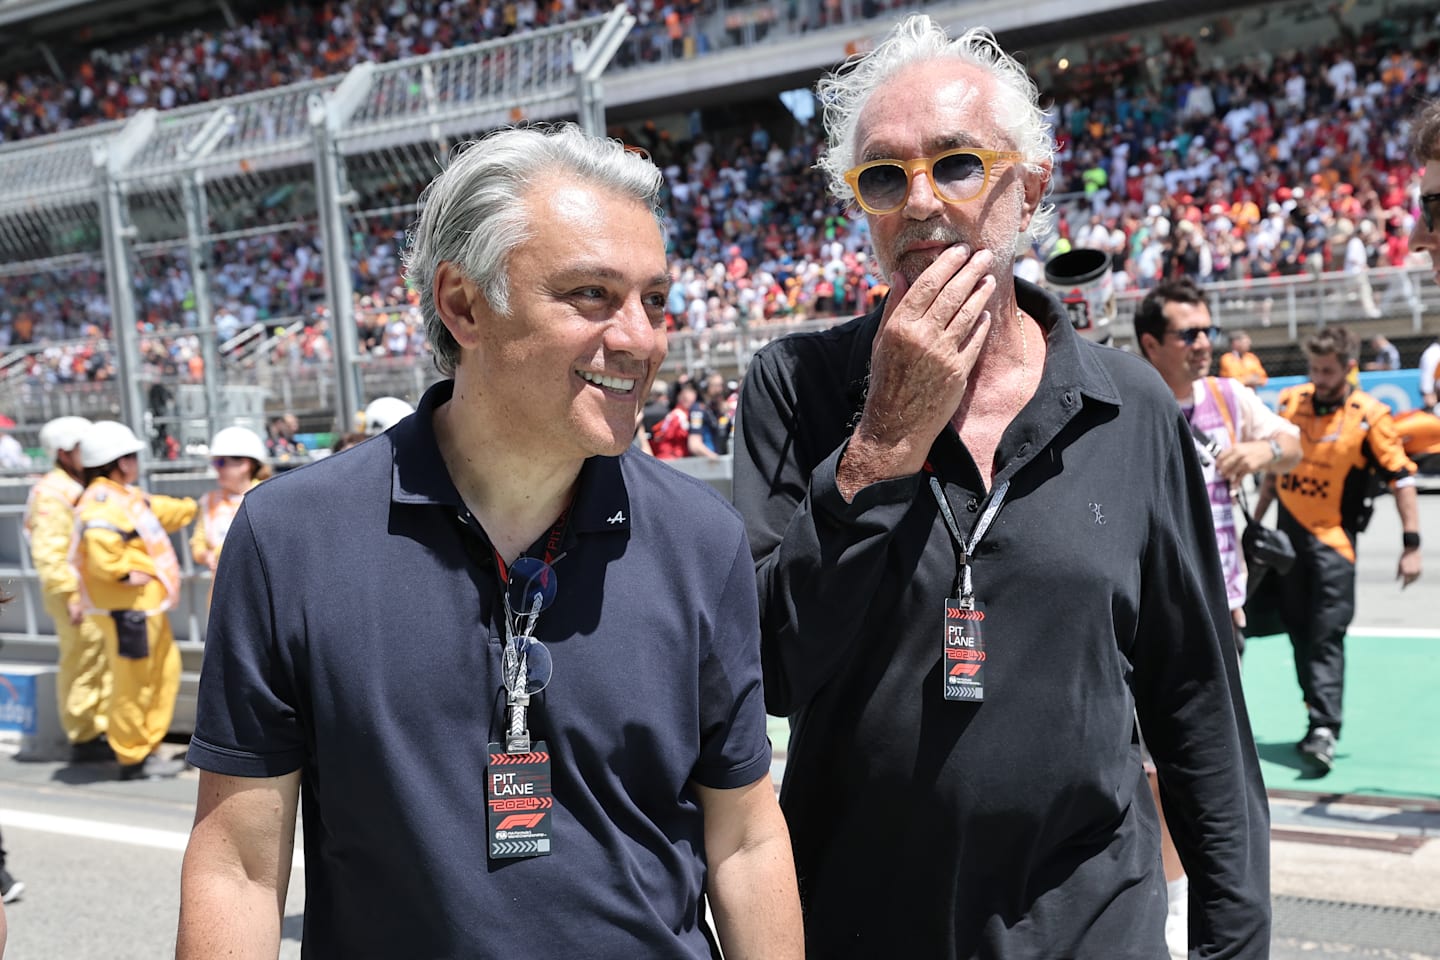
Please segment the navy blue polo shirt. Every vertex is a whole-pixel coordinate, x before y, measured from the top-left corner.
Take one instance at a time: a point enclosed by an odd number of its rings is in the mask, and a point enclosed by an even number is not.
[[[555,799],[552,856],[489,862],[484,787],[488,743],[504,740],[501,587],[491,545],[465,508],[447,473],[433,433],[432,414],[452,393],[446,381],[427,392],[417,412],[383,436],[267,482],[249,494],[229,533],[216,583],[190,761],[204,770],[240,777],[272,777],[301,770],[306,864],[305,957],[709,957],[699,909],[706,874],[702,817],[692,785],[738,788],[768,775],[771,753],[765,732],[754,572],[741,518],[714,490],[645,455],[592,458],[585,463],[555,568],[558,594],[534,630],[554,656],[554,679],[530,705],[530,731],[550,745]]]

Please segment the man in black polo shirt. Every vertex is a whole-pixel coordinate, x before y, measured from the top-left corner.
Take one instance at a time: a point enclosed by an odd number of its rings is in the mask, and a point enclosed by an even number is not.
[[[219,568],[190,760],[202,770],[195,825],[184,863],[178,957],[276,954],[298,803],[304,804],[306,870],[306,957],[712,957],[714,948],[701,903],[707,894],[726,957],[800,957],[800,920],[788,837],[770,784],[753,572],[741,520],[716,493],[651,458],[626,452],[642,401],[666,353],[662,314],[669,280],[656,214],[661,176],[648,161],[567,127],[500,132],[457,156],[426,192],[408,264],[441,370],[454,376],[429,390],[415,413],[378,438],[256,488],[235,521]],[[697,529],[711,549],[694,550]]]
[[[1017,239],[1042,229],[1053,145],[1026,72],[981,29],[952,40],[927,16],[906,19],[872,52],[820,85],[831,143],[824,164],[838,196],[863,208],[891,291],[882,309],[828,331],[788,337],[761,351],[747,371],[735,448],[735,499],[747,522],[759,574],[767,706],[793,720],[782,801],[792,833],[811,957],[1159,958],[1165,955],[1166,898],[1156,821],[1135,736],[1136,713],[1161,773],[1166,810],[1191,883],[1191,955],[1256,958],[1269,955],[1268,810],[1240,690],[1207,494],[1190,431],[1164,383],[1142,359],[1081,340],[1057,299],[1011,275]]]

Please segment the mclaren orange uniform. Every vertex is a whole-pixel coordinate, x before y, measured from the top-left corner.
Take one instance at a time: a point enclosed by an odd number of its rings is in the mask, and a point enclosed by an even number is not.
[[[1440,459],[1440,417],[1425,409],[1415,409],[1395,416],[1394,424],[1407,455],[1419,465],[1423,472],[1440,472],[1440,464],[1428,467],[1421,463],[1423,457],[1428,464]]]
[[[1327,726],[1338,736],[1342,719],[1344,636],[1354,614],[1356,536],[1368,520],[1368,491],[1371,471],[1388,482],[1412,482],[1416,467],[1405,454],[1388,407],[1356,388],[1335,406],[1316,406],[1313,383],[1284,390],[1280,398],[1280,414],[1300,428],[1303,457],[1301,464],[1277,480],[1279,527],[1287,533],[1296,549],[1297,562],[1281,583],[1281,615],[1294,647],[1297,676],[1309,710],[1311,730]]]
[[[180,659],[166,613],[178,600],[180,581],[178,561],[167,534],[180,530],[194,518],[198,507],[194,500],[145,495],[142,490],[99,477],[86,488],[77,505],[72,557],[81,579],[88,616],[102,634],[113,680],[107,738],[121,765],[140,764],[157,748],[170,726],[180,680]],[[136,573],[145,575],[146,583],[134,584]]]
[[[73,534],[75,505],[83,492],[83,486],[58,466],[43,476],[29,492],[24,519],[24,529],[40,585],[44,607],[54,623],[58,641],[57,696],[60,723],[71,745],[95,742],[106,730],[106,714],[110,692],[110,677],[101,633],[87,618],[78,626],[72,624],[69,608],[78,595],[79,586],[68,556]]]
[[[1268,375],[1257,356],[1252,351],[1239,354],[1232,350],[1221,355],[1219,361],[1219,377],[1234,379],[1248,386],[1259,386],[1268,382]]]

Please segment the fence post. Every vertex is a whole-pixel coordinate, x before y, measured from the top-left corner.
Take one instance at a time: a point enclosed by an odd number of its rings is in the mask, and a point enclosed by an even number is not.
[[[316,193],[325,267],[325,282],[334,336],[337,375],[336,418],[341,432],[348,429],[360,404],[356,363],[358,348],[349,252],[349,232],[343,207],[354,200],[353,192],[347,189],[343,180],[343,167],[336,135],[363,104],[373,82],[375,65],[366,61],[351,69],[337,89],[328,96],[313,93],[309,99],[309,115],[315,152]]]
[[[96,145],[92,154],[101,191],[101,218],[107,282],[112,310],[112,339],[116,350],[117,372],[120,383],[121,418],[146,444],[140,453],[142,470],[149,450],[149,438],[145,426],[145,409],[140,390],[140,369],[133,281],[127,242],[137,232],[129,223],[120,175],[150,139],[156,127],[156,112],[152,109],[137,113],[114,138]]]

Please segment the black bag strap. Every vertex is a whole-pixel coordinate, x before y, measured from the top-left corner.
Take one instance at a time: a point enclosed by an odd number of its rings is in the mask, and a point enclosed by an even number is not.
[[[1255,524],[1255,522],[1248,507],[1248,500],[1245,493],[1243,484],[1229,486],[1233,497],[1238,503],[1246,522],[1247,527]],[[1207,454],[1213,458],[1217,455],[1214,450],[1214,441],[1187,418],[1187,423],[1196,441]]]

